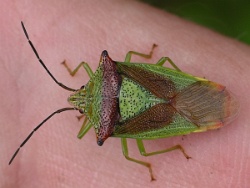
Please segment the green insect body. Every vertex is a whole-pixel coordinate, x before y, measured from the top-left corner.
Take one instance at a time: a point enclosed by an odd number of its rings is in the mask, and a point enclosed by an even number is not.
[[[226,90],[225,87],[218,84],[199,77],[195,77],[185,73],[155,64],[134,63],[122,62],[116,62],[107,57],[113,63],[122,79],[119,93],[116,97],[119,105],[119,111],[115,111],[120,116],[113,116],[116,118],[116,124],[112,126],[111,131],[103,138],[102,143],[110,136],[116,137],[142,139],[153,139],[186,134],[193,132],[200,132],[221,127],[235,116],[237,111],[237,103],[233,95]],[[102,87],[108,87],[102,83],[103,72],[102,67],[103,62],[100,62],[100,66],[95,73],[91,77],[89,82],[85,87],[69,97],[69,102],[82,111],[87,117],[89,121],[94,127],[97,134],[101,131],[101,108],[103,95],[102,92]]]
[[[124,62],[116,62],[111,59],[105,50],[101,56],[100,65],[95,73],[89,74],[90,79],[86,86],[69,97],[69,102],[86,115],[87,119],[79,133],[78,137],[81,138],[88,130],[92,125],[95,129],[97,137],[97,142],[100,146],[109,137],[118,137],[122,138],[122,142],[123,152],[126,158],[133,161],[148,167],[151,175],[151,179],[154,180],[150,164],[129,157],[126,141],[126,137],[136,139],[141,154],[147,156],[167,152],[176,149],[180,149],[187,158],[191,158],[185,152],[183,148],[179,145],[173,147],[168,149],[150,153],[146,153],[142,140],[151,139],[164,138],[172,136],[183,135],[195,132],[201,132],[219,128],[230,122],[237,114],[238,110],[238,104],[233,94],[226,90],[224,86],[210,81],[181,72],[178,68],[176,70],[162,66],[168,58],[163,58],[156,64],[136,63],[132,63],[128,61],[130,54],[138,52],[129,52]],[[104,65],[108,62],[113,68],[112,74],[117,75],[116,91],[111,98],[118,105],[111,110],[112,106],[107,107],[106,101],[103,108],[103,101],[107,100],[107,93],[104,92],[104,88],[112,88],[114,82],[107,82],[104,74],[105,70]],[[102,110],[110,110],[112,111],[106,118],[113,121],[103,126],[103,119]],[[146,56],[143,53],[138,55]]]
[[[81,129],[78,134],[78,138],[82,138],[92,126],[95,130],[97,139],[97,144],[101,146],[108,137],[117,137],[121,138],[123,154],[129,160],[145,166],[149,169],[151,180],[155,180],[150,163],[142,161],[129,157],[127,143],[127,138],[131,138],[136,139],[139,150],[142,155],[147,156],[163,153],[177,149],[181,151],[188,160],[190,158],[180,144],[170,148],[158,151],[147,153],[143,144],[142,140],[163,138],[180,135],[185,135],[194,132],[203,132],[212,129],[217,129],[232,121],[238,112],[239,105],[234,95],[223,86],[205,79],[193,76],[183,72],[167,57],[161,58],[156,64],[136,63],[130,63],[131,55],[137,55],[147,58],[151,58],[153,50],[157,45],[153,45],[151,52],[147,55],[132,51],[128,52],[124,62],[113,61],[109,56],[106,50],[102,52],[98,68],[94,74],[87,63],[83,62],[72,72],[65,62],[63,63],[72,76],[83,66],[88,74],[90,78],[89,82],[78,90],[71,89],[57,81],[48,70],[40,58],[28,36],[28,35],[22,23],[24,31],[29,42],[40,62],[57,84],[66,89],[74,92],[68,99],[69,103],[75,107],[60,109],[52,114],[36,127],[20,146],[13,156],[10,162],[14,159],[19,150],[42,124],[55,114],[64,111],[73,109],[78,110],[86,116]],[[167,60],[174,69],[162,66]]]

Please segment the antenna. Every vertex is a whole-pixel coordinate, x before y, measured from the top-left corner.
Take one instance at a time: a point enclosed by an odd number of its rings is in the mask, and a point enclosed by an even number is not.
[[[40,59],[39,55],[30,39],[29,38],[28,34],[24,25],[22,21],[21,23],[22,27],[26,37],[32,49],[40,63],[44,68],[50,76],[56,83],[57,84],[61,87],[67,90],[75,92],[76,91],[78,90],[74,89],[68,87],[61,83],[56,80],[56,79],[48,69],[45,65],[41,58]]]
[[[63,108],[56,111],[51,114],[45,119],[37,126],[33,129],[33,130],[22,143],[17,150],[16,150],[11,159],[9,162],[9,166],[15,158],[19,151],[27,142],[36,131],[48,120],[53,116],[56,114],[60,113],[64,111],[72,110],[76,110],[78,109],[71,107],[73,108],[67,107],[69,108]]]
[[[53,116],[56,114],[66,111],[73,110],[77,110],[76,108],[72,107],[66,107],[68,108],[64,108],[56,110],[56,111],[51,114],[46,118],[38,125],[35,127],[21,144],[17,150],[16,150],[11,159],[9,162],[9,166],[11,164],[17,155],[19,151],[27,142],[38,129],[48,120]],[[74,92],[78,90],[70,88],[59,82],[58,82],[45,65],[39,56],[39,55],[30,39],[29,38],[28,34],[24,26],[23,22],[21,22],[22,27],[26,37],[32,49],[40,63],[44,68],[50,76],[56,83],[57,84],[61,87],[67,90]]]

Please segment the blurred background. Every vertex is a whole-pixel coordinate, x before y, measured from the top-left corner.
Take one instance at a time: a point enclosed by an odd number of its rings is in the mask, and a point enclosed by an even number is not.
[[[250,45],[250,0],[140,0],[151,5],[167,11],[186,19],[214,30],[220,33],[243,42]]]

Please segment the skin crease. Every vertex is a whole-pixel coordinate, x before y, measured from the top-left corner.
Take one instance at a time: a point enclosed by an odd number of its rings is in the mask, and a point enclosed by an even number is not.
[[[244,187],[249,186],[250,160],[250,148],[249,139],[250,129],[249,110],[250,68],[249,64],[250,50],[248,46],[172,15],[139,2],[119,0],[101,1],[94,0],[82,1],[51,1],[6,1],[1,3],[0,14],[1,25],[0,46],[1,58],[0,69],[1,100],[0,125],[0,187],[15,187],[24,188],[38,187],[94,187],[98,186],[107,187]],[[81,140],[75,138],[82,124],[74,117],[80,114],[76,111],[65,112],[54,117],[41,128],[20,151],[10,167],[8,163],[13,153],[33,128],[51,113],[57,109],[69,106],[66,99],[70,92],[58,87],[40,65],[27,42],[21,27],[20,21],[23,21],[30,36],[41,57],[51,72],[59,81],[72,88],[79,88],[89,80],[88,76],[82,68],[73,79],[60,64],[65,58],[71,68],[75,67],[83,60],[88,62],[93,71],[96,69],[102,50],[106,49],[112,59],[122,61],[129,50],[139,51],[145,53],[149,52],[153,43],[158,45],[151,60],[147,60],[137,57],[132,57],[133,61],[155,62],[163,56],[169,56],[181,70],[202,77],[212,80],[227,86],[238,98],[241,105],[241,110],[237,119],[222,129],[208,132],[145,142],[146,151],[154,151],[181,144],[192,158],[188,162],[180,152],[176,151],[150,157],[141,157],[133,140],[129,140],[129,151],[132,157],[151,162],[156,181],[150,182],[148,170],[144,167],[128,161],[123,157],[119,138],[109,138],[102,147],[97,146],[93,129]]]

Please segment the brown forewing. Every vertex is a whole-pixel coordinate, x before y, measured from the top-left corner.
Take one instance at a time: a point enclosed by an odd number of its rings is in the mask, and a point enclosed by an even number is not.
[[[176,91],[174,83],[169,79],[163,76],[137,66],[119,63],[118,65],[119,69],[119,73],[124,75],[129,78],[135,81],[148,90],[156,96],[163,99],[168,99],[173,97],[176,93]]]
[[[114,134],[137,134],[143,132],[152,130],[156,130],[165,126],[171,123],[172,119],[176,112],[174,108],[170,105],[166,103],[160,103],[150,108],[144,112],[143,112],[139,115],[127,121],[123,124],[121,125],[117,125],[115,128]]]

